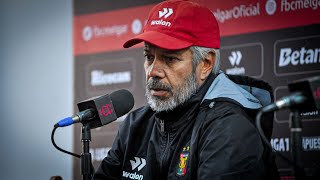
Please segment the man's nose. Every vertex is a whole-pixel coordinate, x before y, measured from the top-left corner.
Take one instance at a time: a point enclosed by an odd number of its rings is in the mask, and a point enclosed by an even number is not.
[[[165,75],[164,70],[163,64],[160,60],[156,59],[155,59],[151,65],[149,66],[148,71],[148,76],[153,77],[164,78]]]

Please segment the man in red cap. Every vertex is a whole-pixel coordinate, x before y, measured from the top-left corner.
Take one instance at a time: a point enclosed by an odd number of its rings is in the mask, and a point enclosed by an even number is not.
[[[120,127],[112,147],[107,156],[102,162],[93,179],[137,179],[141,180],[188,179],[262,179],[268,177],[264,159],[266,150],[247,110],[256,111],[264,105],[271,102],[271,96],[268,91],[255,89],[257,97],[232,81],[229,77],[219,70],[220,58],[219,50],[220,46],[220,38],[218,24],[213,14],[209,9],[194,2],[179,0],[163,1],[151,9],[148,20],[141,34],[125,42],[124,47],[127,48],[139,43],[144,42],[144,65],[146,76],[146,95],[149,105],[138,109],[128,115]]]

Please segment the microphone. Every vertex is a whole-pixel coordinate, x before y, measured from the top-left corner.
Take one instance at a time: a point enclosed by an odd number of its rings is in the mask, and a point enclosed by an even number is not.
[[[91,129],[97,128],[107,124],[113,121],[129,112],[133,108],[134,104],[134,99],[132,94],[128,90],[122,89],[111,93],[110,95],[108,94],[102,96],[91,98],[77,104],[79,112],[70,117],[61,120],[53,126],[58,127],[62,127],[71,125],[75,123],[89,123]]]
[[[301,113],[310,111],[314,111],[318,109],[320,109],[320,76],[316,76],[310,78],[299,80],[289,84],[288,85],[289,90],[292,94],[289,95],[281,98],[281,99],[269,105],[262,108],[261,111],[266,112],[276,111],[285,108],[295,108]]]
[[[262,108],[261,111],[266,112],[276,111],[281,109],[298,105],[305,102],[307,98],[300,92],[297,92],[290,95],[283,97],[279,100],[274,103],[273,103]]]

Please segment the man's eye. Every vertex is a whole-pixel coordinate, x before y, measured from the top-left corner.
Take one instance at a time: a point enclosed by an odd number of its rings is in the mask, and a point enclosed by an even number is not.
[[[154,56],[150,55],[144,55],[145,60],[148,61],[153,61],[154,60]]]
[[[172,63],[177,60],[179,60],[175,57],[169,56],[164,56],[164,60],[168,63]]]

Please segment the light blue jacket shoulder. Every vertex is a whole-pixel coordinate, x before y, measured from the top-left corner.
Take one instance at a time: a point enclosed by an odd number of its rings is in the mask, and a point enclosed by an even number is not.
[[[203,99],[203,101],[207,99],[210,100],[223,97],[224,98],[228,98],[233,100],[237,102],[243,106],[243,107],[251,109],[258,109],[270,103],[271,103],[271,98],[270,93],[266,90],[254,87],[250,87],[250,93],[248,90],[249,88],[245,85],[240,85],[235,83],[227,77],[227,75],[221,72],[215,79],[212,83],[205,95]]]

